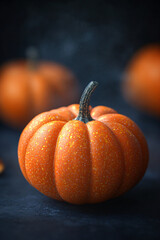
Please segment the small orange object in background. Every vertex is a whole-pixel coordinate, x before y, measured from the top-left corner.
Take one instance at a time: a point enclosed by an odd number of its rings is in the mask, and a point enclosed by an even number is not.
[[[0,158],[0,175],[4,172],[5,168],[5,166],[2,160]]]
[[[35,60],[35,54],[33,49],[28,60],[11,62],[1,67],[0,72],[0,117],[7,123],[12,126],[19,128],[23,127],[37,114],[50,109],[58,107],[62,105],[66,105],[70,104],[77,99],[78,95],[78,85],[76,80],[72,72],[65,67],[59,64],[50,62],[43,62]]]
[[[103,106],[98,106],[92,109],[89,105],[90,95],[97,86],[97,82],[91,82],[86,88],[80,100],[80,105],[76,104],[43,113],[34,118],[26,127],[23,131],[19,140],[18,153],[20,167],[25,178],[30,184],[42,193],[49,197],[59,200],[75,204],[96,203],[104,201],[118,196],[127,191],[140,181],[146,170],[148,162],[148,147],[144,136],[136,124],[126,116],[119,114],[113,109]]]
[[[138,107],[144,111],[149,113],[150,114],[160,117],[160,45],[152,45],[145,47],[136,53],[131,60],[126,70],[124,79],[123,84],[123,92],[126,99],[134,105]]]

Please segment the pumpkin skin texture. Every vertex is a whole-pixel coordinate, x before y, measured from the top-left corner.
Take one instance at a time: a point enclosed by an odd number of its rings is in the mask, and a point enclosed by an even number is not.
[[[125,97],[127,101],[131,102],[134,106],[136,106],[140,109],[150,114],[155,116],[160,117],[160,45],[155,45],[151,46],[148,46],[142,49],[138,52],[135,55],[130,62],[126,70],[125,77],[123,83],[123,92]]]
[[[28,182],[39,191],[49,197],[74,204],[97,203],[116,197],[127,191],[140,181],[146,170],[148,162],[148,147],[144,136],[136,124],[130,119],[105,106],[98,106],[94,108],[89,107],[89,98],[97,83],[92,81],[87,87],[81,98],[80,104],[75,104],[43,113],[35,117],[26,127],[23,131],[19,140],[18,153],[19,162],[22,173]]]
[[[1,117],[4,121],[10,125],[15,127],[20,128],[24,127],[35,115],[44,111],[49,110],[53,107],[55,108],[65,104],[68,105],[77,98],[78,92],[78,86],[76,81],[74,77],[70,71],[64,67],[60,65],[52,63],[46,62],[38,63],[34,65],[34,63],[30,64],[26,61],[16,61],[18,62],[9,63],[2,67],[0,73],[0,107]],[[72,90],[74,94],[70,94]]]

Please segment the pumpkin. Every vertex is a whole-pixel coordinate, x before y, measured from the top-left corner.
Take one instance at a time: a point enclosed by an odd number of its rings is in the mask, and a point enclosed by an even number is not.
[[[49,197],[59,200],[75,204],[96,203],[104,201],[111,198],[117,197],[127,191],[140,181],[146,170],[148,162],[148,147],[144,136],[136,124],[126,116],[119,114],[113,109],[103,106],[98,106],[94,108],[89,107],[89,99],[98,82],[91,82],[86,88],[83,93],[79,104],[75,104],[43,113],[35,117],[24,129],[20,137],[18,148],[18,155],[21,171],[28,182],[39,191]]]
[[[135,55],[130,62],[126,70],[126,71],[123,84],[123,90],[125,98],[135,106],[139,107],[139,108],[147,113],[160,117],[160,45],[155,45],[153,46],[148,46],[142,49],[137,53]]]
[[[5,168],[3,161],[0,159],[0,175],[4,172]]]
[[[6,64],[1,68],[0,75],[0,112],[1,118],[11,125],[20,128],[25,126],[34,116],[43,111],[51,109],[51,106],[58,107],[65,104],[67,105],[77,98],[78,92],[78,87],[75,78],[71,72],[65,67],[55,63],[44,62],[22,61],[17,61]]]

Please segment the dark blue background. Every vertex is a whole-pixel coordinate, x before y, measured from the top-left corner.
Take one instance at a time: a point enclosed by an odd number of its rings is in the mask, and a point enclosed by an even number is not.
[[[0,239],[68,239],[160,239],[160,120],[148,116],[127,105],[122,96],[120,86],[126,64],[136,50],[149,43],[160,42],[160,22],[159,5],[152,1],[66,1],[47,1],[0,1],[0,64],[11,59],[21,58],[25,56],[25,49],[29,46],[34,46],[38,48],[42,59],[57,61],[71,68],[76,75],[82,88],[91,80],[98,80],[100,84],[93,96],[91,102],[93,106],[103,104],[114,108],[119,112],[132,118],[142,129],[147,139],[150,152],[150,161],[147,173],[139,185],[123,196],[105,203],[94,205],[76,206],[51,200],[42,195],[30,186],[24,179],[19,169],[17,158],[17,146],[20,133],[0,123],[0,155],[6,164],[6,171],[0,178]]]

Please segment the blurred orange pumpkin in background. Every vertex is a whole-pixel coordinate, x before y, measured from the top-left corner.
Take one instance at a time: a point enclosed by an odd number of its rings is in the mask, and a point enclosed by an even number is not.
[[[160,116],[160,45],[151,45],[146,47],[145,47],[135,54],[133,58],[131,60],[126,70],[124,82],[123,80],[123,92],[126,99],[134,105],[138,107],[146,112],[156,116]]]
[[[78,95],[78,87],[77,82],[72,72],[65,67],[56,63],[48,62],[42,62],[36,60],[36,52],[34,52],[34,49],[30,49],[29,55],[29,60],[21,60],[8,63],[1,67],[0,72],[0,115],[3,120],[9,124],[15,127],[21,128],[25,126],[35,115],[41,112],[64,105],[68,105],[77,99]]]

